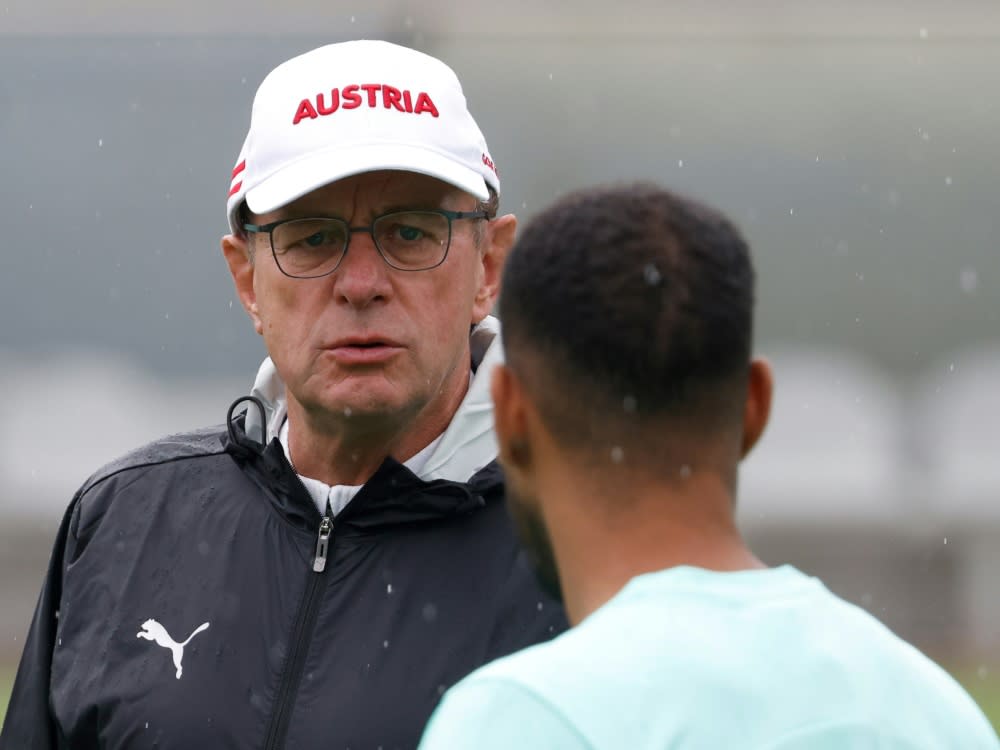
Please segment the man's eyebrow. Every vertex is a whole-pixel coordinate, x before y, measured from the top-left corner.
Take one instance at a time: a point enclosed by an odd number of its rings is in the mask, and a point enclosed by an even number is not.
[[[416,198],[410,201],[387,204],[368,213],[368,221],[386,214],[400,212],[434,210],[443,210],[445,205],[448,201],[446,196],[436,200],[421,198]],[[282,213],[280,217],[269,223],[302,219],[321,219],[325,218],[336,219],[349,223],[348,219],[342,215],[333,212],[321,211],[312,211],[303,209]],[[472,209],[460,209],[464,210],[474,210]]]
[[[384,207],[372,216],[376,216],[388,213],[418,210],[438,210],[442,209],[444,200],[430,201],[422,199],[399,204],[391,204]]]

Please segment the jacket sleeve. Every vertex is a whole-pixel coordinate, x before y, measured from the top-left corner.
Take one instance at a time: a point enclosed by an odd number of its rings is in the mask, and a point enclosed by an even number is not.
[[[62,589],[62,577],[65,551],[72,517],[77,504],[75,499],[69,506],[61,523],[50,560],[47,573],[25,643],[0,736],[0,750],[18,750],[25,748],[52,750],[62,747],[58,731],[50,711],[50,677]]]

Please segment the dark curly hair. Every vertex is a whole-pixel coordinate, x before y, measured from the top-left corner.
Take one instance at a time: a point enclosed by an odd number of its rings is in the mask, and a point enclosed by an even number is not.
[[[499,306],[508,363],[530,390],[544,421],[562,443],[606,456],[618,446],[628,454],[662,462],[677,430],[664,431],[664,424],[684,425],[683,435],[741,428],[747,375],[751,358],[755,275],[747,244],[733,224],[715,210],[649,183],[591,189],[571,194],[535,217],[526,227],[506,263]]]

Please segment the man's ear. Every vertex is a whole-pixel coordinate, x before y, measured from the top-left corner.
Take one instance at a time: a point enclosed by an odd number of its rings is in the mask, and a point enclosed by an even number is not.
[[[494,419],[499,451],[499,459],[506,471],[511,472],[525,469],[531,464],[531,457],[527,439],[527,418],[525,394],[523,386],[515,374],[507,365],[501,364],[494,368],[491,380],[491,394],[494,406]]]
[[[499,295],[503,268],[508,254],[515,241],[517,221],[514,215],[508,214],[486,222],[484,236],[481,241],[481,251],[482,273],[473,308],[473,324],[478,323],[492,311]]]
[[[233,279],[237,295],[252,321],[256,332],[262,335],[263,325],[258,310],[254,285],[254,275],[255,271],[247,239],[236,235],[229,234],[224,236],[221,241],[221,248]]]
[[[773,376],[771,368],[767,361],[761,358],[754,358],[750,364],[747,393],[744,410],[743,425],[743,435],[741,449],[741,458],[745,458],[761,437],[768,422],[771,408],[773,389]]]

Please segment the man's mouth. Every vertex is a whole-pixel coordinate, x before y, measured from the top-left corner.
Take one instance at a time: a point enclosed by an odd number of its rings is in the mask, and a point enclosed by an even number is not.
[[[350,337],[335,342],[329,349],[333,357],[341,364],[377,364],[390,358],[402,351],[403,347],[392,340],[373,337]]]

